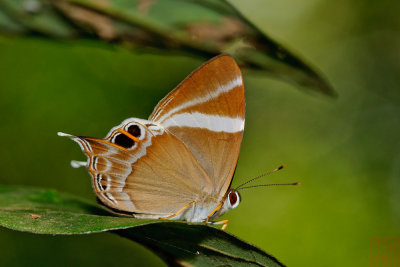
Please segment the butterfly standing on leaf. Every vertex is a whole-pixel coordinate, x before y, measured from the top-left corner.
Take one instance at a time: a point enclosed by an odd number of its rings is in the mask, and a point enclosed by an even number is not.
[[[183,220],[190,222],[202,222],[227,225],[228,221],[210,222],[229,210],[237,207],[240,201],[240,194],[230,187],[238,159],[245,122],[245,98],[242,74],[234,59],[227,55],[221,55],[208,61],[191,74],[175,89],[160,101],[148,119],[129,118],[110,130],[104,139],[59,133],[59,135],[69,137],[78,143],[87,157],[87,162],[72,162],[73,166],[86,166],[92,178],[92,185],[100,202],[114,212],[140,218]]]

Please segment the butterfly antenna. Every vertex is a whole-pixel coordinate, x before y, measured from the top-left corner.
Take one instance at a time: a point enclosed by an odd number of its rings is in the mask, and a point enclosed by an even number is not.
[[[240,190],[245,189],[260,187],[275,186],[287,185],[291,185],[298,186],[302,184],[299,182],[293,182],[295,183],[291,183],[277,184],[271,184],[257,185],[253,186],[241,187]],[[239,190],[239,188],[235,189],[238,190]]]
[[[260,178],[271,174],[280,170],[284,168],[285,166],[286,165],[282,165],[277,168],[273,170],[260,175],[254,178],[253,178],[242,184],[237,187],[236,190],[239,190],[243,186]]]

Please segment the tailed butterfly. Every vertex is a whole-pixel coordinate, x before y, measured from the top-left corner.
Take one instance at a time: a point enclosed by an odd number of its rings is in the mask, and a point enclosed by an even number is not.
[[[239,205],[241,197],[238,191],[230,188],[237,163],[245,124],[245,95],[242,74],[234,59],[228,55],[221,55],[212,59],[201,66],[158,103],[148,120],[136,118],[126,119],[119,125],[111,129],[104,139],[58,133],[61,136],[66,136],[77,142],[87,157],[87,162],[71,161],[73,167],[86,166],[92,178],[92,185],[100,203],[114,212],[139,218],[181,220],[192,222],[204,222],[208,224],[223,224],[224,230],[229,220],[215,222],[211,221]]]

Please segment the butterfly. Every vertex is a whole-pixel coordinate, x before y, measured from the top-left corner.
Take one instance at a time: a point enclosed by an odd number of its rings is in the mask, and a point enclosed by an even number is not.
[[[190,222],[204,222],[208,224],[222,224],[224,230],[229,220],[213,221],[218,217],[239,205],[241,197],[238,191],[230,188],[238,160],[245,123],[245,91],[241,71],[233,58],[228,55],[220,55],[208,61],[193,72],[182,82],[159,102],[148,119],[130,118],[125,120],[119,125],[111,129],[104,139],[58,133],[61,136],[66,136],[77,142],[87,157],[85,162],[71,161],[74,167],[85,166],[92,178],[92,185],[100,203],[110,210],[119,214],[130,215],[136,218],[153,219],[184,220]]]

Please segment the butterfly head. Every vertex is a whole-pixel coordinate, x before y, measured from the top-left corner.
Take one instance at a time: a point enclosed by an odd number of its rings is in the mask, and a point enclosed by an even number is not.
[[[235,208],[240,204],[241,200],[241,196],[239,192],[235,189],[230,189],[226,195],[222,206],[213,216],[213,218],[216,218],[222,215],[228,211]]]

